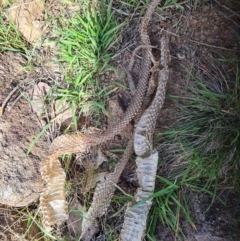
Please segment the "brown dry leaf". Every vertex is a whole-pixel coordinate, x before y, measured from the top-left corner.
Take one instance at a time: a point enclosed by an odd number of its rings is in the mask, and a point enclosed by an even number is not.
[[[7,0],[0,0],[0,10],[5,7],[9,4],[9,1]]]
[[[70,105],[65,101],[67,100],[58,100],[54,102],[54,114],[57,125],[58,123],[61,126],[64,122],[72,118],[72,112],[70,108]]]
[[[34,86],[33,94],[31,103],[33,111],[41,118],[44,112],[44,98],[46,95],[50,90],[50,86],[42,82],[40,82]],[[72,118],[72,112],[70,109],[70,105],[65,101],[67,100],[55,100],[57,101],[53,101],[52,108],[50,115],[56,122],[58,124],[61,126],[65,121],[71,118]]]
[[[116,122],[118,120],[124,115],[124,111],[119,99],[118,95],[116,95],[112,97],[108,101],[106,109],[109,114],[108,119],[108,123],[110,126]],[[125,129],[120,133],[118,134],[120,135],[122,139],[129,139],[129,137],[133,130],[133,128],[132,124],[128,124]],[[121,100],[121,102],[126,100],[127,99],[124,95],[124,100]]]
[[[49,92],[50,88],[50,86],[42,82],[40,82],[34,86],[32,101],[32,103],[31,101],[33,111],[37,114],[40,118],[43,112],[44,106],[44,96]]]
[[[42,29],[43,24],[41,24],[41,21],[43,17],[44,5],[42,0],[19,0],[19,1],[15,3],[10,7],[9,12],[11,18],[15,23],[18,29],[23,35],[26,39],[26,40],[32,44],[36,43],[36,42],[42,34],[43,32],[43,27]]]
[[[108,100],[107,106],[107,110],[109,114],[108,123],[110,125],[116,122],[119,118],[123,116],[124,112],[122,108],[119,103],[117,94],[116,96],[115,96]]]

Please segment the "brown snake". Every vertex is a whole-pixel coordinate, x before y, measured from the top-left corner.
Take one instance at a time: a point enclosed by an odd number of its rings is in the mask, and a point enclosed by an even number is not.
[[[140,34],[141,42],[141,46],[149,46],[141,48],[143,57],[141,63],[138,83],[134,97],[130,105],[121,119],[115,124],[109,127],[106,131],[95,134],[89,134],[63,135],[56,138],[53,142],[47,157],[41,164],[41,175],[46,184],[45,190],[40,197],[40,208],[43,214],[43,224],[46,229],[51,230],[51,225],[65,221],[67,217],[64,213],[67,213],[67,204],[62,201],[65,197],[65,192],[64,185],[65,175],[57,158],[63,154],[79,152],[84,152],[87,147],[97,145],[111,139],[123,130],[137,114],[142,112],[141,109],[147,91],[149,79],[153,62],[152,61],[153,58],[151,49],[151,45],[147,30],[150,20],[155,9],[160,2],[160,0],[153,0],[148,9],[142,21]],[[114,193],[115,186],[125,166],[133,151],[133,137],[129,142],[121,160],[116,167],[114,172],[108,175],[105,182],[98,185],[95,191],[92,205],[87,214],[87,218],[83,220],[83,229],[88,228],[90,224],[89,220],[102,216],[105,212],[109,202],[106,205],[106,200],[109,201]],[[147,139],[151,139],[153,132],[158,112],[159,106],[162,106],[165,95],[166,79],[158,87],[155,96],[158,96],[148,110],[147,109],[141,118],[149,118],[150,124],[147,130],[149,134]],[[148,146],[149,152],[151,148],[151,140],[149,140]],[[140,132],[142,130],[140,125]]]

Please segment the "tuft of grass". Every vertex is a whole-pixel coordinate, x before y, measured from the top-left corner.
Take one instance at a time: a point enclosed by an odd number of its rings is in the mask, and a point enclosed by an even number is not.
[[[0,52],[5,51],[19,52],[26,53],[29,47],[29,43],[25,40],[21,34],[17,29],[13,22],[8,22],[6,18],[5,18],[3,14],[0,14]]]
[[[113,56],[112,52],[110,51],[114,46],[117,36],[119,30],[123,24],[118,24],[115,20],[112,11],[112,2],[111,0],[107,8],[102,0],[98,5],[91,9],[90,9],[89,4],[83,5],[81,15],[77,14],[72,18],[63,23],[62,24],[62,28],[57,30],[59,37],[58,47],[59,49],[59,61],[65,65],[65,80],[68,84],[68,88],[62,89],[58,89],[56,96],[58,98],[66,98],[75,108],[88,109],[92,112],[96,113],[101,112],[106,113],[104,105],[104,101],[108,95],[113,91],[108,85],[100,86],[98,79],[105,71],[111,68],[109,63]]]
[[[226,180],[224,177],[234,177],[225,173],[236,169],[238,164],[238,159],[240,154],[240,150],[239,146],[240,142],[240,103],[239,99],[240,95],[240,80],[238,62],[235,63],[235,67],[228,70],[222,68],[219,62],[217,63],[212,62],[212,69],[208,69],[204,63],[199,63],[202,72],[199,78],[192,75],[193,86],[187,87],[187,96],[183,97],[172,96],[172,99],[182,112],[180,122],[172,128],[166,131],[164,135],[167,139],[171,140],[174,138],[177,143],[181,145],[184,159],[189,160],[193,168],[190,175],[199,174],[199,170],[202,172],[201,176],[208,180],[208,189],[212,182],[217,182],[219,178]]]
[[[131,0],[129,1],[119,1],[120,5],[121,3],[121,8],[125,8],[130,9],[136,11],[138,8],[138,14],[140,11],[142,15],[143,10],[142,8],[141,10],[141,7],[139,12],[139,7],[140,5],[149,6],[150,2],[149,0],[141,1],[135,0]]]
[[[187,86],[182,96],[169,96],[178,110],[177,119],[176,123],[164,132],[155,136],[159,152],[161,155],[162,176],[158,178],[157,188],[162,190],[155,193],[154,203],[149,220],[148,235],[153,241],[157,220],[160,220],[163,224],[168,226],[174,231],[177,236],[181,235],[181,228],[179,225],[179,215],[183,215],[189,222],[194,227],[188,208],[190,204],[185,192],[200,193],[206,193],[212,195],[212,202],[217,199],[217,190],[221,187],[234,186],[239,193],[239,183],[240,131],[240,85],[239,62],[225,59],[202,59],[197,62],[198,69],[190,74],[192,80],[190,86]]]
[[[177,3],[180,1],[176,0],[166,0],[164,3],[164,7],[171,6],[173,6],[183,11],[184,9],[183,5],[180,4],[182,3]]]
[[[134,10],[135,13],[138,14],[140,13],[140,15],[143,14],[143,13],[150,4],[151,1],[149,0],[140,1],[136,0],[131,0],[129,1],[119,1],[120,5],[121,3],[121,8],[126,8],[130,10]],[[164,8],[169,6],[179,8],[179,9],[184,10],[183,4],[182,6],[181,4],[183,3],[177,3],[180,1],[176,0],[167,0],[162,2]],[[160,8],[161,10],[161,7]]]

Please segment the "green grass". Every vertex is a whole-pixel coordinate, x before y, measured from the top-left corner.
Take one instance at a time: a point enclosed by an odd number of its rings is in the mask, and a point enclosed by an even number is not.
[[[184,9],[183,5],[179,4],[180,1],[176,0],[166,0],[164,3],[164,7],[171,6],[173,6],[181,10],[185,10]]]
[[[113,50],[116,46],[115,42],[118,36],[118,32],[123,25],[116,22],[112,12],[112,0],[107,7],[102,0],[99,7],[97,7],[90,10],[87,5],[83,5],[81,14],[77,14],[72,18],[62,23],[62,27],[57,30],[59,37],[58,47],[59,61],[65,65],[65,80],[68,84],[68,88],[62,89],[58,88],[55,98],[66,98],[69,103],[76,109],[84,110],[89,109],[89,114],[93,113],[98,114],[102,112],[106,115],[105,104],[106,97],[113,91],[113,84],[99,85],[99,76],[111,68],[109,64],[113,57]]]
[[[148,235],[153,241],[157,220],[160,220],[163,224],[168,226],[174,231],[177,236],[181,236],[181,228],[178,221],[181,215],[185,217],[194,228],[194,224],[188,209],[190,203],[185,193],[206,193],[212,196],[212,202],[217,199],[217,189],[234,186],[238,193],[239,189],[240,127],[240,85],[239,62],[235,60],[220,59],[216,60],[203,59],[198,61],[198,71],[190,73],[191,80],[191,84],[186,87],[182,96],[168,96],[174,103],[177,109],[176,120],[175,124],[164,132],[155,135],[161,160],[160,164],[163,168],[163,176],[159,176],[156,186],[156,190],[161,190],[160,193],[156,191],[153,205],[149,219]]]
[[[149,0],[141,1],[135,0],[131,0],[129,1],[119,1],[120,5],[122,9],[127,9],[131,11],[135,11],[136,14],[143,14],[145,10],[145,7],[148,6],[149,6],[150,2]]]
[[[150,4],[151,1],[149,0],[140,1],[136,0],[131,0],[129,1],[119,1],[120,5],[122,9],[127,9],[132,12],[133,10],[136,15],[141,15],[145,13],[146,9]],[[176,0],[167,0],[162,2],[162,7],[166,7],[170,6],[178,8],[182,10],[184,10],[184,6],[178,3],[180,1]],[[161,10],[161,7],[160,8]]]
[[[0,13],[0,52],[7,51],[18,52],[27,53],[27,51],[29,48],[30,47],[29,44],[23,37],[19,32],[13,22],[11,22],[7,21],[6,17],[4,17],[4,15]]]

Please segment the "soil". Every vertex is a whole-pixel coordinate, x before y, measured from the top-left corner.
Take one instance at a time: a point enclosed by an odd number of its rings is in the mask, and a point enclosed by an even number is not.
[[[184,234],[183,236],[183,240],[188,241],[232,241],[236,241],[240,240],[239,223],[240,208],[239,203],[239,199],[234,192],[228,190],[224,190],[218,193],[219,200],[215,201],[212,205],[211,202],[212,200],[210,196],[206,195],[201,195],[193,193],[189,193],[191,201],[190,204],[190,214],[193,219],[195,227],[191,226],[183,217],[180,221],[180,225]],[[163,240],[170,241],[175,240],[175,236],[173,232],[167,227],[163,227],[161,223],[159,223],[156,232],[156,240]]]
[[[13,206],[26,206],[37,200],[42,189],[43,185],[39,171],[39,166],[41,159],[44,157],[47,144],[42,138],[33,148],[28,156],[26,154],[31,143],[39,132],[40,128],[39,124],[27,101],[22,98],[14,106],[5,108],[3,114],[0,118],[0,137],[1,167],[0,171],[1,179],[0,189],[1,203]],[[25,61],[20,54],[15,54],[7,52],[0,55],[1,64],[0,99],[1,104],[5,100],[12,89],[23,82],[22,78],[26,78],[26,74],[22,73],[21,70]],[[13,102],[20,94],[19,90],[15,92],[12,97]]]
[[[10,206],[16,207],[27,206],[38,201],[39,195],[43,187],[42,179],[39,173],[39,164],[44,158],[49,146],[48,138],[44,135],[37,141],[28,156],[26,154],[30,144],[41,130],[41,126],[37,117],[27,100],[21,98],[11,107],[19,94],[18,90],[12,97],[3,114],[0,118],[0,153],[1,161],[0,174],[1,178],[0,191],[1,203],[8,206],[0,206],[1,210],[10,210],[0,214],[0,240],[19,240],[19,237],[25,233],[24,224],[15,225],[13,229],[9,228],[20,219],[14,217],[15,213],[11,211]],[[167,89],[167,94],[183,94],[178,86],[187,85],[190,80],[187,74],[193,67],[197,59],[207,55],[214,56],[236,57],[240,51],[239,33],[240,25],[239,15],[233,14],[220,3],[216,4],[205,1],[202,5],[195,8],[190,3],[186,3],[184,13],[174,8],[167,9],[161,16],[155,15],[149,28],[149,33],[153,46],[158,40],[161,26],[169,26],[170,38],[170,45],[172,60],[170,64],[171,72]],[[189,195],[191,200],[189,209],[196,227],[191,226],[184,218],[180,219],[180,225],[183,231],[182,240],[189,241],[235,241],[240,240],[240,211],[239,198],[233,190],[221,190],[218,194],[222,202],[218,200],[212,204],[210,196],[191,193]],[[10,92],[17,86],[25,86],[26,80],[33,81],[33,76],[40,81],[44,81],[41,70],[34,74],[23,71],[26,61],[22,55],[5,52],[0,54],[0,103],[4,102]],[[122,46],[124,50],[114,64],[119,70],[121,74],[132,52],[136,46],[139,39],[138,30],[139,19],[133,19],[129,26],[123,34]],[[110,114],[109,123],[114,121],[123,114],[131,98],[130,93],[119,88],[108,102],[108,110]],[[157,126],[158,131],[170,126],[174,119],[174,105],[167,99],[158,119]],[[129,163],[122,176],[119,184],[124,191],[133,194],[137,186],[134,180],[134,164]],[[178,240],[170,229],[159,222],[155,235],[156,241],[173,241]],[[125,131],[111,143],[112,147],[119,147],[126,142],[133,128],[130,124]],[[116,219],[106,218],[106,223],[110,226],[114,224],[117,230],[121,225],[122,217]],[[108,80],[118,77],[120,82],[127,84],[122,75],[108,72]],[[109,214],[120,210],[114,204],[110,206]],[[106,240],[101,230],[94,240]],[[106,118],[103,119],[102,127],[106,127]],[[28,90],[22,89],[28,93],[32,92],[28,85]],[[81,121],[85,123],[85,119],[81,116]],[[239,6],[236,1],[235,9]],[[53,70],[52,75],[57,71]],[[83,123],[79,124],[83,128]],[[76,174],[76,169],[72,172]],[[72,234],[75,230],[70,230]],[[34,230],[32,236],[36,234]],[[130,47],[126,48],[132,43]]]

